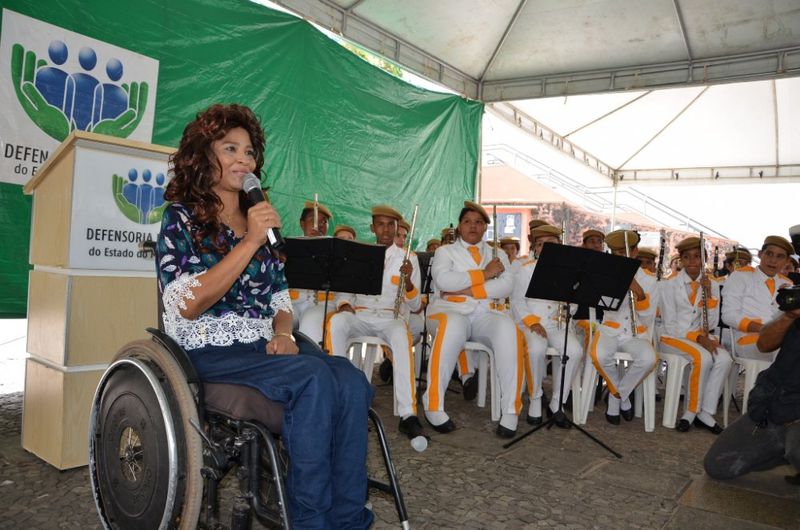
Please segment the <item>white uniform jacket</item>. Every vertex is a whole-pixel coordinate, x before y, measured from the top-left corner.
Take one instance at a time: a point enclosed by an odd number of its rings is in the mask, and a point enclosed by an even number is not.
[[[492,259],[492,250],[485,241],[481,241],[476,245],[470,245],[459,238],[455,243],[441,247],[436,251],[432,269],[432,275],[437,294],[429,309],[429,314],[445,311],[449,311],[465,315],[473,314],[476,310],[495,311],[496,304],[504,302],[505,298],[511,295],[514,283],[514,275],[506,254],[500,250],[497,255],[506,270],[497,278],[486,280],[483,270]],[[443,296],[443,293],[460,291],[469,288],[471,295],[453,295]]]
[[[647,332],[647,325],[653,323],[658,301],[658,297],[656,276],[642,268],[638,268],[634,278],[645,292],[645,298],[640,301],[636,301],[634,305],[637,317],[637,334],[641,335]],[[632,336],[631,314],[629,298],[627,295],[617,311],[603,311],[602,332],[609,336],[616,336],[621,335]]]
[[[661,282],[659,289],[659,302],[664,334],[675,338],[686,339],[695,342],[702,329],[702,294],[700,290],[699,281],[693,281],[683,269],[675,276]],[[711,278],[710,297],[708,301],[708,327],[712,332],[717,328],[719,320],[719,308],[720,292],[718,282]]]
[[[391,318],[395,305],[400,278],[400,268],[405,258],[405,251],[393,244],[386,249],[383,278],[381,295],[355,295],[343,296],[337,303],[337,308],[346,303],[351,304],[359,316],[378,316]],[[415,254],[411,253],[409,259],[413,268],[411,279],[414,288],[409,292],[404,290],[403,302],[400,307],[400,314],[407,321],[410,312],[419,310],[421,306],[420,288],[421,280],[419,261]]]
[[[546,328],[552,329],[558,325],[559,309],[561,303],[549,300],[525,298],[525,294],[535,269],[536,260],[531,258],[523,258],[516,271],[515,282],[511,299],[511,305],[514,321],[526,329],[535,324],[539,324]]]
[[[745,333],[750,322],[766,323],[777,316],[779,312],[775,299],[779,288],[791,286],[792,282],[786,277],[778,273],[772,278],[768,277],[759,267],[744,266],[734,271],[725,282],[723,291],[722,318],[727,325]]]

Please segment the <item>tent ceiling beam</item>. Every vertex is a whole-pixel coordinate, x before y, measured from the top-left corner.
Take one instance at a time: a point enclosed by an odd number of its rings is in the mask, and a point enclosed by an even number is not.
[[[685,27],[681,10],[679,5],[678,0],[673,0],[673,5],[684,45],[685,45],[688,60],[691,61],[693,57],[687,34]]]
[[[549,144],[558,150],[593,169],[608,178],[612,178],[614,170],[611,166],[541,123],[510,103],[504,102],[497,102],[486,105],[485,109],[498,117],[503,119],[526,132],[539,140]]]
[[[356,5],[352,5],[346,9],[325,0],[272,0],[288,10],[378,54],[391,59],[406,68],[422,76],[439,83],[467,97],[474,99],[478,98],[478,80],[463,72],[457,68],[440,60],[422,49],[393,34],[382,29],[351,11]]]
[[[564,138],[567,138],[572,135],[598,122],[622,109],[635,102],[652,93],[652,91],[648,91],[641,94],[635,98],[617,107],[597,118],[591,121],[564,135]]]
[[[771,80],[771,91],[773,106],[774,134],[775,150],[775,162],[776,166],[780,164],[780,155],[779,148],[780,144],[779,123],[778,102],[776,84],[775,80]]]
[[[701,91],[686,105],[666,124],[650,138],[637,150],[631,155],[620,165],[618,169],[622,168],[636,156],[640,153],[668,128],[705,93],[710,88],[707,86]]]
[[[718,84],[732,82],[800,76],[800,47],[790,47],[749,54],[655,64],[582,72],[561,73],[545,76],[499,80],[485,80],[482,87],[483,101],[490,102],[621,91]]]
[[[795,183],[800,182],[800,164],[785,164],[781,165],[724,166],[708,167],[695,167],[644,169],[626,169],[615,171],[620,185],[664,184],[669,183],[681,185],[694,184],[746,184],[765,183]]]
[[[527,0],[520,0],[520,1],[516,10],[512,16],[496,46],[491,56],[483,70],[479,79],[479,82],[483,82],[488,71],[491,67],[496,59],[502,47],[515,23],[519,17],[527,2]]]

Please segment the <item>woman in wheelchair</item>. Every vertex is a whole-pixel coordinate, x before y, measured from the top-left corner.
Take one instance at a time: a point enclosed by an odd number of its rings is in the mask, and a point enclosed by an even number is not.
[[[281,226],[280,216],[267,201],[249,207],[241,188],[246,173],[260,174],[264,161],[265,136],[259,122],[250,108],[237,105],[213,105],[186,126],[178,149],[171,159],[174,175],[164,195],[172,204],[165,210],[157,246],[158,280],[163,293],[164,329],[187,352],[202,381],[245,385],[256,389],[272,400],[285,404],[281,436],[290,458],[286,485],[294,528],[368,528],[374,517],[365,506],[367,489],[367,419],[373,391],[365,376],[346,359],[328,356],[308,343],[296,344],[292,335],[292,309],[282,262],[272,256],[266,245],[267,229]]]

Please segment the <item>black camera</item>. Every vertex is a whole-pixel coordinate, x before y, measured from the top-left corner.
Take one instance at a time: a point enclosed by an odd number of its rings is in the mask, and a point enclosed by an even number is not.
[[[792,285],[794,286],[779,289],[776,297],[776,301],[780,310],[785,312],[800,308],[800,285]]]

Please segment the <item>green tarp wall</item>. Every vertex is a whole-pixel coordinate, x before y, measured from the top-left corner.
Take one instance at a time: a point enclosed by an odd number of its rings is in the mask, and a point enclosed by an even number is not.
[[[283,216],[286,235],[297,235],[301,204],[315,194],[334,211],[334,222],[354,225],[362,239],[369,241],[369,207],[382,201],[393,205],[410,218],[415,203],[420,205],[417,242],[433,237],[456,217],[464,199],[474,197],[479,148],[479,131],[483,104],[414,87],[361,60],[302,20],[245,0],[143,0],[118,2],[106,0],[9,0],[0,2],[1,7],[152,57],[160,62],[153,143],[176,147],[185,124],[200,110],[215,102],[238,102],[251,106],[261,118],[268,137],[265,182],[272,187],[271,198]],[[25,316],[26,306],[31,202],[18,185],[0,183],[0,231],[5,239],[0,259],[0,316]]]

